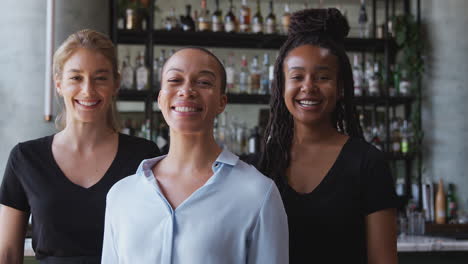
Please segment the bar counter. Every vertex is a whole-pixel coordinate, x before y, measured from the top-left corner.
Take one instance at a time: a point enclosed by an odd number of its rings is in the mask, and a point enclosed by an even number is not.
[[[399,237],[397,245],[398,252],[423,252],[446,251],[451,251],[449,252],[458,251],[468,251],[468,240],[459,240],[447,238],[440,237],[420,236],[406,236],[404,237]],[[27,238],[25,241],[25,247],[24,252],[25,256],[34,256],[34,251],[32,250],[31,239]]]

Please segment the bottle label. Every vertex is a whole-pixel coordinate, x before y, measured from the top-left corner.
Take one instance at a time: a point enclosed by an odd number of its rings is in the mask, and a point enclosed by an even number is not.
[[[199,30],[202,31],[209,31],[210,29],[210,23],[206,22],[199,22]]]
[[[265,30],[267,34],[272,34],[276,33],[276,26],[274,22],[272,21],[267,21]]]
[[[409,145],[407,140],[403,139],[401,143],[401,152],[404,153],[408,153],[409,149]]]
[[[148,78],[148,71],[144,68],[140,68],[137,72],[136,80],[137,84],[137,90],[144,90],[147,88]]]
[[[438,210],[436,211],[437,215],[437,218],[445,218],[446,217],[445,212],[444,210]]]
[[[401,82],[400,80],[399,91],[401,95],[407,95],[409,94],[410,84],[411,86],[410,82],[403,80]]]
[[[400,149],[401,145],[400,147],[400,142],[396,141],[398,142],[394,142],[392,145],[392,148],[393,152],[400,152]]]
[[[227,22],[225,25],[225,31],[228,32],[234,32],[236,31],[236,27],[234,22]]]
[[[261,78],[260,74],[251,74],[251,85],[252,91],[253,93],[257,93],[260,87],[260,76]]]
[[[133,72],[131,68],[127,67],[126,68],[122,70],[122,88],[125,89],[132,89],[133,83]]]
[[[253,24],[253,25],[252,29],[254,33],[261,33],[262,31],[262,26],[263,28],[262,24]]]
[[[249,32],[249,24],[241,24],[239,28],[241,32]]]

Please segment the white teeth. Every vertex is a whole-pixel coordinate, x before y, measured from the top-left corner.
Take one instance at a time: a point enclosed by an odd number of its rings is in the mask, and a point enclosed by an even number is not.
[[[298,102],[302,105],[310,106],[311,105],[316,105],[320,103],[320,101],[315,101],[305,100],[301,100]]]
[[[96,105],[99,101],[90,102],[88,101],[79,101],[78,99],[78,103],[85,106],[92,106]]]
[[[178,112],[198,112],[198,110],[196,108],[192,107],[175,107],[175,110]]]

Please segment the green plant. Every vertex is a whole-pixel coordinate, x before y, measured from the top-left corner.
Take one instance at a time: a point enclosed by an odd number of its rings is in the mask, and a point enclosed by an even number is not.
[[[424,49],[422,38],[420,31],[420,27],[415,19],[412,15],[402,15],[393,17],[393,22],[395,33],[395,39],[398,46],[398,52],[399,50],[398,58],[401,69],[407,70],[410,75],[415,77],[415,78],[420,76],[424,70],[424,65],[422,57],[422,53]]]

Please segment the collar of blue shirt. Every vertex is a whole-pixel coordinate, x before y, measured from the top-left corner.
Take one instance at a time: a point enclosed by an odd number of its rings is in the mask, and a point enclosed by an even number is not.
[[[221,168],[220,164],[224,164],[232,166],[236,165],[239,159],[240,158],[228,150],[224,148],[222,152],[221,152],[212,166],[214,173],[220,166]],[[167,156],[168,155],[163,155],[154,158],[143,160],[139,166],[137,170],[136,174],[140,173],[146,170],[150,170],[155,164]]]

